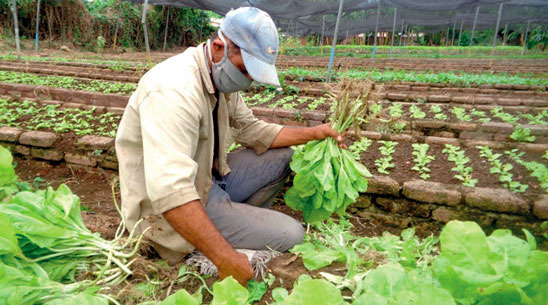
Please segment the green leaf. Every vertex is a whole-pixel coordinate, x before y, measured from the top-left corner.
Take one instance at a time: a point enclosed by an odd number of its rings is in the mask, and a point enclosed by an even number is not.
[[[231,276],[230,276],[221,281],[213,284],[213,299],[210,305],[241,305],[248,304],[247,301],[249,296],[247,290],[242,286]]]
[[[524,233],[526,237],[526,238],[531,250],[536,250],[537,246],[536,240],[535,238],[527,229],[523,228],[522,230]]]
[[[405,277],[405,270],[399,264],[390,263],[382,265],[376,269],[371,271],[364,280],[364,286],[366,289],[366,291],[370,291],[374,292],[379,295],[389,298],[393,298],[395,292],[398,288],[398,286],[402,284]]]
[[[3,225],[0,225],[0,255],[10,254],[13,255],[18,256],[22,255],[22,251],[19,247],[18,242],[16,237],[16,233],[10,220],[6,215],[0,214],[0,223]]]
[[[279,303],[284,301],[288,296],[288,292],[287,289],[281,287],[277,287],[272,290],[272,296],[273,300]]]
[[[99,296],[82,293],[71,295],[70,294],[57,299],[52,300],[48,302],[44,303],[44,305],[71,305],[75,304],[82,305],[108,305],[109,301],[105,298]]]
[[[265,283],[263,282],[258,282],[254,280],[250,280],[249,282],[248,280],[248,290],[249,296],[247,302],[247,303],[251,304],[255,302],[260,301],[263,296],[266,292],[267,291],[267,287]]]
[[[486,236],[480,227],[474,222],[450,221],[444,228],[440,236],[440,242],[442,250],[442,256],[450,261],[454,271],[460,279],[471,284],[486,285],[498,280],[503,275],[497,274],[491,266],[488,257],[489,249]]]
[[[499,229],[494,231],[487,239],[489,247],[489,258],[490,264],[495,269],[498,274],[504,274],[507,278],[511,277],[515,274],[520,272],[527,262],[530,252],[530,247],[527,242],[512,235],[511,231]]]
[[[332,284],[322,279],[312,279],[305,281],[299,281],[298,285],[293,290],[291,294],[281,302],[281,305],[344,305],[346,304],[342,298],[341,291]]]
[[[158,304],[159,305],[199,305],[199,304],[186,290],[182,289],[171,295]]]

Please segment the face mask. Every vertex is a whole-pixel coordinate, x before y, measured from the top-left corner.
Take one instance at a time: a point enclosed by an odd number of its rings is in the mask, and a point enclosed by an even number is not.
[[[210,41],[207,42],[208,56],[212,63],[212,73],[214,82],[219,91],[225,93],[231,93],[247,89],[251,85],[251,80],[242,73],[228,58],[228,44],[219,30],[219,37],[224,44],[224,57],[217,63],[213,63],[212,54],[210,48]]]

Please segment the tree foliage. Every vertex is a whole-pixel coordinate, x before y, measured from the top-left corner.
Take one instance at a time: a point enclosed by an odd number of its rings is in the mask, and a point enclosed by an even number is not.
[[[45,39],[61,41],[92,50],[97,46],[97,37],[101,36],[106,40],[105,48],[111,48],[114,41],[118,12],[120,16],[120,24],[117,40],[117,44],[127,48],[144,48],[143,28],[141,24],[142,5],[123,1],[120,7],[120,0],[96,0],[92,2],[80,0],[41,0],[39,34],[41,40]],[[171,7],[168,20],[168,7],[149,5],[147,12],[147,23],[151,49],[158,49],[163,47],[165,28],[167,22],[168,28],[167,42],[169,47],[194,45],[208,37],[213,30],[209,23],[209,17],[204,11],[196,9]],[[36,0],[17,0],[17,4],[20,32],[21,38],[31,38],[35,37],[36,13]],[[0,33],[4,35],[13,36],[13,18],[10,10],[11,0],[0,0]]]

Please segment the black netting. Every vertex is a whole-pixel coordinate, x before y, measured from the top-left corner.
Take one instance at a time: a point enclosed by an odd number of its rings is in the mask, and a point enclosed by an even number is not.
[[[503,3],[500,25],[508,25],[509,29],[522,28],[524,23],[543,24],[548,23],[548,0],[381,0],[380,16],[378,26],[379,31],[391,31],[394,23],[394,14],[396,14],[396,30],[400,29],[402,23],[408,26],[421,26],[425,32],[431,32],[443,30],[456,26],[460,29],[461,22],[464,30],[471,30],[476,16],[476,8],[481,7],[477,16],[476,29],[495,28],[501,3]],[[161,5],[186,6],[202,9],[210,10],[223,15],[231,9],[243,6],[255,6],[269,13],[282,31],[291,34],[306,35],[314,33],[323,33],[327,36],[333,36],[340,0],[251,0],[247,1],[229,0],[149,0],[148,4]],[[339,35],[354,35],[375,30],[378,0],[345,0],[339,28]],[[125,0],[136,3],[143,3],[143,0]]]

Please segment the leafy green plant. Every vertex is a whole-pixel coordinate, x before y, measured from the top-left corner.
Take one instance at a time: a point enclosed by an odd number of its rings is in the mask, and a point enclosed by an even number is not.
[[[437,105],[434,105],[430,106],[430,112],[434,114],[434,119],[439,120],[443,120],[443,121],[447,120],[447,115],[444,114],[442,110],[441,106]]]
[[[395,148],[398,143],[393,141],[377,141],[383,145],[379,147],[380,154],[384,157],[378,158],[374,162],[378,172],[385,174],[389,174],[388,169],[395,167],[395,164],[392,162],[393,158],[392,154],[395,152]]]
[[[365,137],[358,141],[355,141],[353,144],[348,147],[348,149],[352,154],[353,155],[355,160],[359,162],[361,153],[366,151],[372,143],[372,140]]]
[[[497,106],[499,107],[496,107],[491,110],[491,114],[495,117],[498,118],[504,122],[509,123],[513,125],[517,124],[519,120],[519,116],[517,116],[504,112],[502,106]]]
[[[452,294],[455,300],[461,304],[540,304],[546,300],[546,290],[548,271],[548,253],[537,250],[535,241],[530,233],[526,232],[527,242],[512,235],[511,231],[502,229],[496,230],[488,237],[475,222],[450,221],[444,228],[440,236],[440,241],[442,250],[433,265],[433,271],[441,286]]]
[[[375,115],[379,113],[383,110],[383,106],[380,104],[374,103],[374,104],[370,106],[370,109],[371,113]]]
[[[548,193],[548,170],[544,164],[533,161],[525,161],[521,158],[524,154],[524,152],[520,152],[518,149],[514,149],[510,151],[505,151],[504,153],[511,157],[515,162],[525,167],[527,170],[531,172],[531,176],[535,177],[539,181],[542,188]]]
[[[296,172],[292,187],[285,193],[284,198],[287,205],[296,210],[302,211],[306,222],[317,222],[329,218],[332,213],[344,214],[347,206],[355,201],[360,192],[365,192],[367,188],[367,177],[371,176],[369,172],[361,163],[355,161],[353,155],[348,151],[339,147],[337,142],[331,137],[321,141],[312,141],[295,151],[290,165],[292,170]],[[338,98],[333,97],[335,111],[331,118],[333,129],[340,133],[352,127],[357,127],[367,110],[367,97],[370,93],[369,89],[365,95],[352,101],[343,89]],[[345,88],[350,89],[351,83]]]
[[[471,109],[470,114],[471,112],[471,115],[480,118],[477,120],[484,123],[486,122],[490,122],[491,119],[488,117],[484,111],[477,110],[475,109]]]
[[[466,122],[468,122],[472,120],[470,116],[471,115],[466,114],[466,110],[464,108],[460,107],[454,107],[451,109],[451,113],[456,116],[458,120]]]
[[[428,155],[428,151],[430,147],[429,144],[424,144],[414,143],[412,144],[413,150],[412,155],[416,157],[413,158],[415,165],[411,169],[419,172],[421,179],[426,180],[430,178],[430,173],[429,175],[430,170],[427,165],[432,161],[435,160],[435,156]]]
[[[455,166],[450,170],[457,172],[454,178],[461,181],[463,185],[472,187],[477,184],[478,180],[472,178],[471,174],[473,170],[471,167],[465,165],[470,161],[469,157],[465,156],[465,151],[456,146],[449,144],[445,144],[445,148],[441,152],[448,154],[448,160],[454,162]]]
[[[410,106],[411,118],[420,119],[422,119],[426,117],[426,113],[421,110],[420,107],[414,104]]]
[[[389,112],[390,116],[394,118],[401,117],[403,114],[403,105],[400,103],[394,103],[389,106]]]
[[[510,136],[511,139],[521,142],[534,142],[536,138],[536,137],[531,135],[531,129],[529,128],[522,128],[521,126],[517,125],[516,125],[513,132]]]
[[[528,124],[533,125],[548,125],[548,122],[544,120],[547,117],[542,113],[538,113],[537,115],[527,114],[522,114],[521,117],[528,120],[529,121]],[[547,111],[545,110],[544,110],[545,112]]]
[[[513,176],[510,172],[513,168],[512,164],[506,163],[504,164],[499,160],[502,154],[497,154],[492,151],[489,146],[476,146],[480,151],[480,156],[486,158],[487,160],[493,166],[489,169],[491,174],[496,174],[499,176],[499,180],[503,185],[505,187],[513,191],[518,192],[525,192],[528,187],[526,184],[522,184],[518,181],[513,181]]]
[[[310,103],[307,105],[307,109],[312,111],[317,109],[318,107],[326,102],[326,99],[323,97],[319,97],[321,98],[315,99]]]

